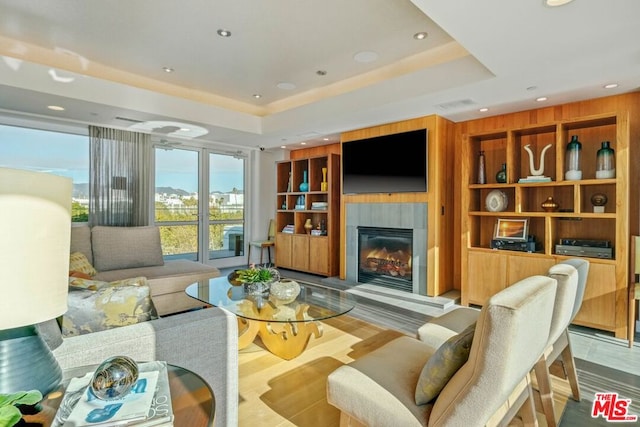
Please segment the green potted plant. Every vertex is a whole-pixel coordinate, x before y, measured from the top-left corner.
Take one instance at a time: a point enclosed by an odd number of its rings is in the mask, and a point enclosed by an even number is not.
[[[0,394],[0,426],[14,426],[21,420],[22,415],[17,405],[34,405],[40,402],[43,397],[40,391],[36,390],[29,391],[23,391],[10,394]]]
[[[235,270],[235,280],[240,283],[244,284],[246,292],[254,294],[267,292],[269,290],[270,284],[281,279],[278,270],[269,266],[257,266],[252,264],[249,269],[239,270]]]

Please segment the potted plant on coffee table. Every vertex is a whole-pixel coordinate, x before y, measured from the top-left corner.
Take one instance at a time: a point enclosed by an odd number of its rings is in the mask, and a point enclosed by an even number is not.
[[[265,265],[261,266],[252,264],[249,269],[240,270],[236,270],[235,280],[243,284],[247,293],[250,294],[262,294],[268,292],[270,287],[271,283],[278,281],[280,277],[278,270],[269,265]]]

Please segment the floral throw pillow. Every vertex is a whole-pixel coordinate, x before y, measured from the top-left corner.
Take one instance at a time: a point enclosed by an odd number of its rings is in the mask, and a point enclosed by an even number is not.
[[[92,277],[98,273],[91,264],[83,253],[79,252],[74,252],[70,254],[70,261],[69,268],[70,272],[77,272],[85,274]]]
[[[66,337],[80,335],[152,320],[159,317],[151,299],[150,292],[145,277],[110,282],[89,281],[81,279],[70,280],[68,300],[68,310],[62,318],[62,334]]]

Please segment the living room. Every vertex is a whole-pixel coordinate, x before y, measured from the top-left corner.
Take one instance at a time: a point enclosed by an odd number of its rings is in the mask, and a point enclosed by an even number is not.
[[[172,253],[163,247],[165,257],[191,257],[224,271],[247,264],[248,242],[268,236],[269,219],[277,219],[275,261],[282,266],[283,226],[296,223],[298,238],[306,233],[301,223],[287,217],[306,219],[307,213],[283,208],[278,164],[342,153],[343,143],[427,128],[428,190],[415,193],[344,194],[338,187],[331,251],[337,257],[330,275],[344,281],[353,281],[352,214],[362,222],[371,206],[386,204],[391,211],[413,204],[425,224],[412,225],[416,257],[411,294],[433,298],[456,290],[463,305],[481,305],[487,296],[521,278],[548,270],[556,256],[557,239],[578,238],[610,242],[614,259],[593,260],[592,279],[605,284],[589,291],[577,323],[624,343],[628,326],[629,236],[639,232],[637,181],[638,95],[640,65],[635,61],[637,28],[631,17],[638,6],[632,0],[609,6],[574,2],[556,7],[537,2],[528,5],[466,4],[464,9],[434,1],[415,1],[312,5],[279,2],[275,5],[195,4],[180,8],[165,1],[147,10],[141,1],[125,18],[106,5],[77,5],[66,2],[50,9],[31,1],[0,0],[0,80],[0,127],[35,130],[87,140],[83,166],[89,167],[89,125],[149,135],[153,155],[146,172],[152,188],[180,188],[160,181],[178,163],[195,184],[184,198],[149,190],[148,224],[177,225],[161,222],[153,207],[161,199],[169,211],[189,213],[179,227],[212,231],[221,247],[210,246],[209,233],[189,233],[189,244]],[[529,234],[536,236],[539,255],[491,251],[495,220],[503,216],[528,218]],[[217,189],[211,175],[224,176],[219,159],[242,165],[233,172],[241,178],[215,195],[217,212],[230,212],[232,217],[201,218],[206,210],[199,203]],[[564,178],[567,143],[573,134],[581,136],[584,182],[568,183]],[[596,152],[607,139],[616,152],[617,179],[596,182]],[[518,178],[531,175],[525,145],[533,147],[536,164],[549,141],[544,172],[554,183],[518,185]],[[504,214],[485,211],[485,199],[495,189],[509,199]],[[478,182],[478,152],[484,149],[487,184]],[[590,200],[595,193],[608,196],[603,213],[596,213]],[[0,140],[1,167],[17,166],[6,161],[12,141]],[[509,181],[504,186],[492,179],[505,162]],[[550,195],[561,206],[547,214],[540,206]],[[402,162],[402,154],[392,150],[377,157]],[[249,262],[259,262],[261,251],[253,251]],[[109,180],[116,192],[123,181]],[[195,158],[179,157],[183,152],[196,153]],[[182,207],[190,197],[197,207]],[[342,163],[334,170],[340,182]],[[335,34],[321,37],[329,26]],[[308,211],[313,219],[325,214]],[[384,221],[379,227],[396,226]]]

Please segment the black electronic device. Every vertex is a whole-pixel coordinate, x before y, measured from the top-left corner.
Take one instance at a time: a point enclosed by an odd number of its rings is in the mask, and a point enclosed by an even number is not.
[[[527,241],[523,241],[515,240],[516,241],[501,239],[492,239],[491,244],[491,249],[506,250],[518,251],[525,252],[534,252],[538,249],[538,245],[533,236],[529,236]]]
[[[611,242],[606,240],[588,239],[573,239],[561,238],[559,244],[561,245],[570,246],[594,247],[599,248],[611,248]]]
[[[560,255],[575,256],[587,257],[605,259],[613,259],[613,248],[609,247],[575,246],[577,245],[556,245],[556,254]]]

